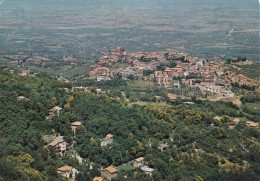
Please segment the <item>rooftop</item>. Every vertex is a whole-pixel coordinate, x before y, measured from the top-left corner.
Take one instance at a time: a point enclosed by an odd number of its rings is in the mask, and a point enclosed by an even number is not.
[[[82,124],[82,122],[77,121],[70,124],[73,126],[81,126]]]
[[[111,173],[116,173],[117,171],[117,169],[112,166],[110,166],[104,169],[105,170],[106,170]]]
[[[52,146],[54,146],[61,142],[63,142],[65,141],[61,138],[55,138],[52,142],[47,145]]]
[[[59,171],[64,171],[62,172],[67,171],[73,170],[72,169],[72,167],[70,166],[64,166],[57,169]]]
[[[102,177],[96,177],[92,180],[95,181],[104,181],[106,180]]]
[[[134,160],[137,162],[139,162],[144,160],[144,158],[142,157],[140,157]]]

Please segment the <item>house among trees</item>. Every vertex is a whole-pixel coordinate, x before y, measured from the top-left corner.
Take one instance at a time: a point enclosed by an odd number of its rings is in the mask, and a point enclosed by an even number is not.
[[[111,134],[107,134],[106,137],[107,140],[113,139],[113,135]]]
[[[74,131],[74,135],[76,133],[76,129],[83,124],[82,123],[82,122],[77,121],[72,123],[71,122],[71,126],[73,133]]]
[[[101,142],[101,147],[104,146],[108,145],[106,144],[111,144],[113,141],[113,135],[111,134],[107,134],[105,139],[107,139]]]
[[[51,143],[50,143],[47,145],[53,147],[55,152],[60,154],[62,155],[67,151],[68,147],[68,145],[64,139],[60,137],[55,138]]]
[[[103,93],[102,92],[102,89],[96,89],[96,93],[99,94]]]
[[[77,173],[78,172],[77,169],[74,168],[70,166],[65,166],[58,168],[57,171],[59,174],[65,177],[70,178],[70,177],[75,178],[75,176]]]
[[[19,100],[29,100],[29,99],[23,96],[20,96],[16,98]]]
[[[72,91],[77,90],[82,90],[88,92],[89,91],[89,87],[85,87],[81,86],[79,87],[72,87]]]
[[[101,171],[101,176],[106,178],[106,179],[110,180],[114,178],[117,178],[117,169],[112,166],[110,166],[106,168]]]
[[[166,147],[167,149],[169,147],[168,143],[160,143],[158,146],[158,150],[159,148],[162,152]]]
[[[172,101],[176,101],[177,100],[177,96],[171,93],[168,93],[167,95],[170,100]]]
[[[141,170],[145,172],[147,174],[151,176],[152,176],[152,171],[153,173],[154,169],[149,167],[145,165],[141,167]]]
[[[248,127],[254,128],[258,128],[259,127],[259,123],[256,123],[251,121],[247,121],[246,123]]]
[[[227,125],[229,129],[234,129],[234,127],[238,124],[236,122],[232,121],[225,124]]]
[[[28,70],[23,70],[21,75],[24,76],[29,76],[30,71]]]
[[[52,117],[53,116],[56,111],[59,116],[59,114],[62,110],[62,108],[58,106],[56,106],[51,109],[49,109],[49,117]]]
[[[156,102],[161,102],[162,101],[162,97],[160,96],[154,96]]]
[[[160,86],[164,84],[164,78],[162,74],[158,75],[155,75],[155,80],[156,84],[155,82],[156,85],[160,85]]]
[[[106,81],[111,80],[110,77],[106,76],[97,76],[97,82],[102,81]]]
[[[106,179],[102,177],[96,177],[92,180],[95,181],[106,181]]]
[[[142,157],[140,157],[136,159],[133,161],[133,166],[136,167],[142,167],[144,164],[144,158]]]
[[[104,76],[108,76],[109,74],[109,70],[110,72],[109,68],[105,67],[99,67],[90,72],[91,75]]]

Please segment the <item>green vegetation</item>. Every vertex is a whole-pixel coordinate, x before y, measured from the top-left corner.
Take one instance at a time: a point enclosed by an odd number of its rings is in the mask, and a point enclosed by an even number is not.
[[[58,81],[53,79],[32,77],[22,77],[0,71],[1,82],[0,87],[0,130],[1,134],[0,141],[0,180],[65,180],[57,174],[57,168],[67,164],[76,168],[80,171],[75,180],[90,180],[101,174],[98,168],[111,165],[118,166],[141,156],[145,158],[145,164],[155,169],[151,178],[138,168],[127,167],[119,171],[118,180],[233,180],[260,180],[260,158],[260,146],[259,141],[260,133],[259,129],[246,127],[245,120],[251,116],[259,115],[259,110],[253,112],[246,110],[255,104],[246,102],[242,109],[231,103],[202,101],[193,98],[194,104],[177,104],[162,109],[156,106],[138,105],[134,104],[130,106],[125,102],[106,95],[99,95],[82,91],[66,92],[63,88],[71,88],[71,84]],[[69,156],[59,157],[50,147],[46,147],[47,143],[41,137],[53,134],[61,134],[70,145],[75,140],[74,148],[85,161],[79,166],[77,159]],[[53,116],[52,120],[47,120],[48,110],[54,106],[64,107],[64,111]],[[228,129],[226,123],[234,117],[244,117],[234,129]],[[70,125],[73,121],[81,121],[83,125],[82,129],[79,129],[74,138]],[[109,145],[103,147],[99,146],[104,137],[109,133],[114,135],[114,141]],[[157,147],[162,143],[167,143],[168,147],[162,151]],[[17,100],[17,96],[25,96],[30,100]],[[212,118],[216,116],[224,116],[219,121]],[[90,162],[96,163],[90,170]],[[246,151],[240,144],[246,145]]]

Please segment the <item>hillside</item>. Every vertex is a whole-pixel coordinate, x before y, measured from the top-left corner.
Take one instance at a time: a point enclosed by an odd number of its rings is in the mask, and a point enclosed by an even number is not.
[[[248,127],[245,122],[251,119],[255,120],[255,113],[244,110],[231,103],[202,101],[197,100],[195,105],[183,104],[173,104],[166,107],[162,110],[158,107],[141,105],[129,105],[123,99],[119,99],[110,92],[105,95],[97,94],[95,87],[89,87],[87,91],[71,89],[71,84],[52,79],[42,76],[42,78],[36,77],[20,76],[0,71],[1,82],[0,87],[0,165],[0,180],[67,180],[57,173],[57,169],[65,165],[69,165],[78,170],[75,180],[91,180],[95,177],[100,175],[100,168],[112,165],[118,169],[117,180],[223,180],[260,180],[260,160],[260,129]],[[51,146],[46,138],[61,135],[68,145],[67,149],[63,156],[59,156]],[[144,164],[154,171],[150,177],[143,170],[137,167],[121,167],[121,165],[140,157],[144,157]],[[238,116],[240,120],[233,129],[228,128],[230,122]],[[82,125],[73,134],[71,124],[79,121]],[[63,110],[50,115],[50,109],[56,106]],[[112,135],[112,142],[104,146],[99,145],[104,141],[111,140],[107,135]],[[73,156],[76,152],[83,160],[81,161]]]

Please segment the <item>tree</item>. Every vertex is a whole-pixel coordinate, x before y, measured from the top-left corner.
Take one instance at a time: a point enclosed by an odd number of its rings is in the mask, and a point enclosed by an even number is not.
[[[44,177],[36,170],[32,168],[31,164],[34,162],[33,158],[28,154],[24,154],[26,155],[21,155],[17,157],[9,156],[5,158],[5,161],[7,165],[11,165],[13,174],[16,179],[17,181],[18,177],[23,180],[43,180]]]

